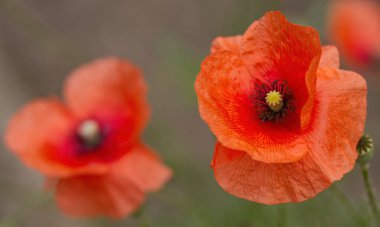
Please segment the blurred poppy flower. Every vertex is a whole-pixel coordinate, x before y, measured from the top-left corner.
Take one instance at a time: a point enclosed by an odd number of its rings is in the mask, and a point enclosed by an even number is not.
[[[38,170],[47,176],[50,187],[54,187],[58,205],[65,213],[75,216],[86,216],[103,215],[120,218],[136,210],[143,202],[146,192],[159,190],[171,175],[170,169],[163,165],[155,153],[140,141],[140,135],[149,117],[149,108],[146,98],[146,86],[141,73],[137,67],[126,61],[115,58],[104,58],[83,66],[73,72],[66,82],[64,91],[65,103],[55,98],[37,100],[28,104],[19,112],[11,120],[6,133],[5,141],[9,148],[27,165]]]
[[[242,36],[216,38],[213,43],[210,54],[203,62],[195,83],[195,89],[197,94],[200,114],[218,139],[212,163],[216,180],[224,190],[238,197],[257,202],[268,204],[304,201],[316,195],[353,168],[357,155],[355,148],[363,132],[366,110],[366,83],[360,75],[339,69],[339,57],[336,48],[331,46],[322,47],[316,29],[290,24],[280,12],[269,12],[262,18],[254,22]]]
[[[331,3],[327,20],[328,26],[328,35],[330,40],[335,43],[346,59],[348,63],[358,66],[369,67],[373,67],[379,63],[380,55],[380,3],[374,0],[336,0]]]

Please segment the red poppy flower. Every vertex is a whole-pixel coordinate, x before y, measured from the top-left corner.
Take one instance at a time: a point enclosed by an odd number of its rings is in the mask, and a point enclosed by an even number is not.
[[[98,60],[79,68],[70,75],[65,86],[64,95],[66,104],[55,98],[43,99],[31,102],[12,118],[6,134],[5,141],[9,148],[27,165],[40,171],[48,177],[50,183],[53,179],[58,206],[67,214],[77,216],[105,215],[118,218],[135,211],[143,201],[146,192],[159,190],[171,175],[170,169],[163,165],[155,153],[140,141],[140,135],[149,117],[149,108],[146,98],[146,86],[141,73],[137,67],[126,61],[114,58],[107,58]]]
[[[236,196],[252,201],[269,204],[303,201],[316,195],[353,168],[357,155],[355,148],[363,131],[366,109],[366,84],[361,76],[352,72],[340,70],[338,53],[335,47],[329,46],[321,47],[317,31],[310,27],[304,27],[289,23],[280,12],[270,12],[250,26],[243,36],[217,38],[213,43],[210,54],[201,65],[201,70],[195,82],[195,88],[198,98],[200,115],[218,139],[212,163],[216,180],[224,190]]]
[[[371,66],[377,62],[377,64],[380,56],[380,4],[374,0],[336,0],[331,4],[327,21],[328,23],[328,33],[330,40],[336,44],[349,63],[359,66]]]

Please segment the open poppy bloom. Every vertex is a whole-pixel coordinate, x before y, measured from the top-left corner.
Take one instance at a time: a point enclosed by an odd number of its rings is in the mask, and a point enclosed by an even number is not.
[[[157,155],[148,147],[141,142],[140,137],[149,117],[149,108],[146,98],[146,85],[139,68],[126,61],[115,58],[105,58],[90,63],[74,71],[68,78],[64,91],[65,103],[55,98],[37,100],[28,104],[18,113],[13,117],[6,132],[5,141],[9,148],[27,165],[42,172],[47,177],[49,184],[55,189],[57,204],[65,213],[75,216],[85,216],[104,215],[119,218],[129,214],[137,209],[143,203],[146,192],[159,190],[171,175],[171,170],[162,164]]]
[[[380,56],[380,3],[375,0],[334,0],[331,4],[327,20],[328,26],[328,31],[329,39],[337,45],[337,46],[349,63],[358,66],[368,67],[375,66],[374,64],[379,64]]]
[[[195,83],[195,89],[197,94],[200,114],[217,138],[216,146],[212,164],[217,182],[226,191],[238,197],[265,204],[273,204],[304,201],[316,195],[353,168],[357,155],[355,148],[363,132],[366,112],[366,83],[360,75],[339,69],[339,56],[336,48],[331,46],[321,47],[318,33],[315,29],[296,25],[288,22],[280,12],[269,12],[262,18],[254,22],[242,36],[216,38],[212,44],[211,53],[203,62]]]

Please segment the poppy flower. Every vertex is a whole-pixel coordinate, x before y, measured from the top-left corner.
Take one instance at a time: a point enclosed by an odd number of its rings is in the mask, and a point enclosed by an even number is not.
[[[66,213],[73,216],[87,216],[104,215],[116,218],[120,218],[136,210],[143,203],[146,192],[155,191],[161,188],[171,175],[171,170],[163,164],[153,150],[141,142],[140,137],[149,117],[149,107],[146,99],[147,87],[140,71],[137,67],[127,61],[116,58],[107,58],[94,61],[77,69],[69,76],[64,88],[65,103],[56,98],[49,98],[33,101],[27,105],[11,119],[5,137],[6,144],[25,164],[41,172],[46,176],[48,185],[54,189],[58,206]]]
[[[216,38],[213,42],[210,54],[203,62],[195,83],[200,114],[218,140],[211,165],[217,182],[226,191],[238,197],[265,204],[273,204],[304,201],[316,195],[353,168],[357,155],[355,148],[363,132],[366,110],[366,83],[359,74],[339,69],[339,56],[336,48],[332,46],[321,46],[318,33],[315,29],[289,23],[280,12],[269,12],[260,19],[254,22],[242,36]]]
[[[330,40],[335,43],[346,59],[348,63],[356,66],[369,67],[375,66],[376,62],[378,64],[380,56],[380,4],[374,0],[336,0],[331,3],[327,20],[328,26],[328,35]]]

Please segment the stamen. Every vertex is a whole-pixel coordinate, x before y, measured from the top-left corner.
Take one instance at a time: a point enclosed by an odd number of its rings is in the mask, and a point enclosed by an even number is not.
[[[80,124],[78,128],[77,133],[81,141],[85,147],[90,148],[94,148],[100,144],[101,140],[101,129],[99,124],[97,121],[89,119],[84,121]]]

